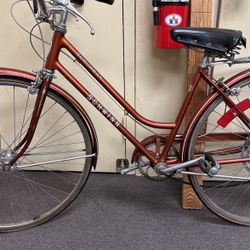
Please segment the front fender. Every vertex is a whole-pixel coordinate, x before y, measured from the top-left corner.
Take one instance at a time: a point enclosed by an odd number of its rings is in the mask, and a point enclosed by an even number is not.
[[[203,113],[205,112],[212,103],[214,101],[219,97],[219,95],[216,91],[216,93],[211,93],[205,100],[198,110],[194,114],[185,130],[183,137],[183,140],[181,148],[181,160],[184,161],[186,160],[187,152],[187,148],[190,137],[195,126],[198,121]],[[225,81],[225,83],[228,87],[232,87],[239,82],[245,79],[250,78],[250,68],[239,73]]]
[[[91,136],[91,140],[93,151],[94,152],[96,152],[96,156],[97,157],[93,158],[92,165],[95,170],[97,162],[98,156],[98,141],[96,132],[93,124],[90,118],[87,113],[79,103],[76,99],[63,89],[57,85],[53,83],[50,85],[50,89],[54,92],[55,92],[62,98],[66,100],[66,102],[71,104],[74,109],[76,109],[81,116]],[[29,82],[34,81],[36,76],[34,74],[16,69],[6,68],[0,68],[0,77],[5,77],[3,76],[9,77],[18,78],[21,80],[27,81]]]

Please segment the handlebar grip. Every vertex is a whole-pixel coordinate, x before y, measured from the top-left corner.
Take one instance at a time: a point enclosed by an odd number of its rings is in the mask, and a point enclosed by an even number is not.
[[[159,24],[159,11],[158,10],[154,10],[153,12],[153,16],[154,26],[158,26]]]
[[[33,10],[36,15],[38,12],[38,5],[37,0],[33,0]]]
[[[111,5],[113,4],[115,0],[96,0],[96,1],[104,3]]]
[[[84,0],[71,0],[71,2],[75,4],[82,5],[84,4]]]

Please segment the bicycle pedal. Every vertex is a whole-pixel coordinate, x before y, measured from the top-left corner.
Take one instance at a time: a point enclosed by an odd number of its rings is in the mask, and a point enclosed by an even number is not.
[[[117,159],[116,162],[116,172],[118,173],[122,173],[122,171],[128,169],[129,167],[129,163],[128,159],[126,159],[120,158],[122,159]]]
[[[200,161],[199,164],[200,167],[202,171],[208,175],[210,177],[212,177],[218,174],[218,173],[221,168],[218,162],[209,154],[205,154],[205,158]]]

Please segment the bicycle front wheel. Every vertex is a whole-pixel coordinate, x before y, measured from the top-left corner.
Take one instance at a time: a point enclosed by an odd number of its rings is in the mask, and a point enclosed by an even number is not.
[[[49,91],[34,137],[29,147],[19,160],[8,170],[2,168],[19,152],[14,150],[25,135],[30,123],[34,105],[37,95],[32,95],[26,90],[30,83],[13,78],[0,78],[0,113],[1,117],[0,126],[0,195],[1,199],[0,212],[0,232],[6,232],[24,229],[38,225],[48,220],[58,214],[72,202],[79,193],[86,182],[92,165],[92,160],[96,155],[92,148],[91,137],[88,131],[87,126],[77,110],[55,92]]]
[[[231,222],[243,225],[250,226],[250,162],[233,162],[234,159],[250,158],[250,133],[249,129],[235,113],[233,109],[229,108],[222,98],[220,97],[214,101],[200,117],[197,122],[191,135],[187,148],[187,156],[189,160],[205,154],[209,154],[220,163],[220,169],[217,175],[212,177],[204,176],[202,178],[195,175],[190,175],[190,180],[197,194],[203,203],[213,212],[219,216]],[[250,116],[250,79],[246,79],[234,86],[235,94],[230,96],[231,100],[238,105],[240,109],[244,110],[245,115]],[[202,171],[190,167],[189,172],[200,172]]]

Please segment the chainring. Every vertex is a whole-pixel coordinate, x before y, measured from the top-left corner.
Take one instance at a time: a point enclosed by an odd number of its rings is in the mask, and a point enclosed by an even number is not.
[[[137,163],[139,171],[144,177],[153,181],[162,181],[167,179],[168,177],[155,171],[155,170],[148,158],[142,155],[141,154],[138,158]],[[160,141],[155,141],[157,140],[151,142],[146,145],[145,146],[146,149],[151,152],[151,154],[158,158],[159,154],[159,147],[161,152],[165,144],[166,140],[165,138],[161,137]],[[172,145],[169,153],[167,157],[167,160],[175,159],[177,158],[179,154],[178,149],[174,146]],[[155,145],[158,144],[160,145]]]

